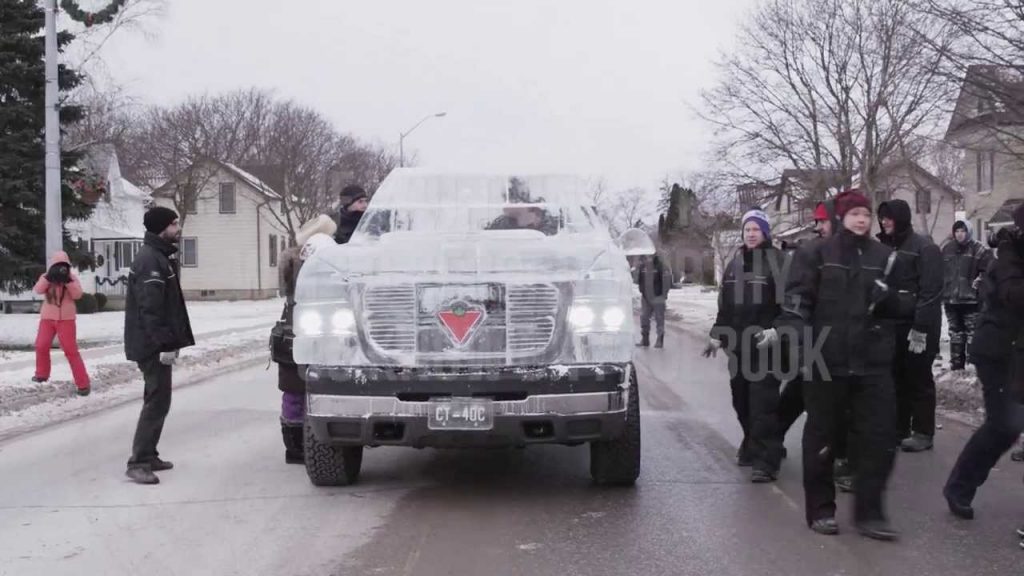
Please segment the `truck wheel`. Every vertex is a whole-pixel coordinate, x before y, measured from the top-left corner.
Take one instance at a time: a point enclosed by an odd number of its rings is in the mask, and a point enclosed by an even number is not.
[[[635,370],[632,370],[626,414],[626,428],[621,436],[613,440],[590,442],[590,469],[592,478],[598,485],[619,486],[633,486],[640,473],[641,457],[641,429],[638,388]]]
[[[306,471],[311,483],[316,486],[344,486],[357,482],[361,469],[363,450],[363,446],[335,446],[321,442],[316,437],[311,427],[307,421],[304,432],[304,451]]]

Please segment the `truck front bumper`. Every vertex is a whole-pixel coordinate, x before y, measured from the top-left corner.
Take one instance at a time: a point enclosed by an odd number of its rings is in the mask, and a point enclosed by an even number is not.
[[[332,444],[376,446],[385,445],[421,447],[522,446],[538,443],[573,444],[619,437],[624,431],[628,401],[631,365],[599,365],[560,369],[547,367],[493,371],[453,370],[399,370],[388,368],[310,368],[307,374],[307,420],[319,441]],[[491,398],[493,404],[493,427],[487,430],[438,430],[429,428],[428,419],[433,399],[453,397]]]

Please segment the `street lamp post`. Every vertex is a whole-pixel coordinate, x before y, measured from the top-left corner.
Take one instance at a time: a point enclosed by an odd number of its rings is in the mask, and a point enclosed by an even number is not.
[[[404,139],[408,136],[421,125],[428,120],[432,118],[441,118],[446,116],[446,112],[441,112],[426,116],[406,131],[400,134],[399,142],[400,154],[400,167],[404,167]]]

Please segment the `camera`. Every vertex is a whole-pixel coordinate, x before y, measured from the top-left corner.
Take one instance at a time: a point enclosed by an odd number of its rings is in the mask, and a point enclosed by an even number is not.
[[[70,282],[71,276],[70,266],[62,263],[57,263],[50,267],[45,276],[48,282],[52,284],[66,284]]]

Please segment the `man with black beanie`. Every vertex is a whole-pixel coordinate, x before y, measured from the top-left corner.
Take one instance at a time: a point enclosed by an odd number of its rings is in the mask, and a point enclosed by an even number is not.
[[[950,370],[964,370],[966,362],[966,352],[972,340],[978,314],[980,310],[980,298],[979,289],[983,275],[992,253],[980,242],[974,240],[970,222],[965,219],[958,219],[952,226],[953,237],[941,247],[944,269],[944,282],[943,297],[944,309],[949,325],[950,351]]]
[[[195,344],[180,284],[178,261],[174,256],[181,233],[177,213],[165,207],[153,207],[144,214],[145,237],[143,245],[133,261],[128,279],[124,334],[125,352],[128,360],[136,362],[143,374],[145,384],[143,404],[125,474],[133,481],[140,484],[158,484],[160,479],[153,472],[173,469],[173,463],[160,459],[157,447],[170,406],[172,385],[171,369],[181,349]]]
[[[932,449],[935,426],[936,394],[932,365],[938,352],[941,327],[941,309],[943,286],[943,264],[941,252],[929,236],[915,233],[911,222],[912,216],[910,207],[905,201],[897,199],[879,204],[878,215],[882,230],[878,235],[880,241],[895,251],[899,261],[901,274],[892,278],[891,286],[897,292],[900,303],[900,315],[896,325],[896,353],[893,363],[893,378],[896,389],[898,414],[897,426],[902,450],[906,452],[919,452]]]
[[[368,205],[368,195],[362,187],[357,185],[348,185],[339,193],[340,203],[338,212],[337,227],[334,238],[338,244],[344,244],[348,242],[366,210]]]

